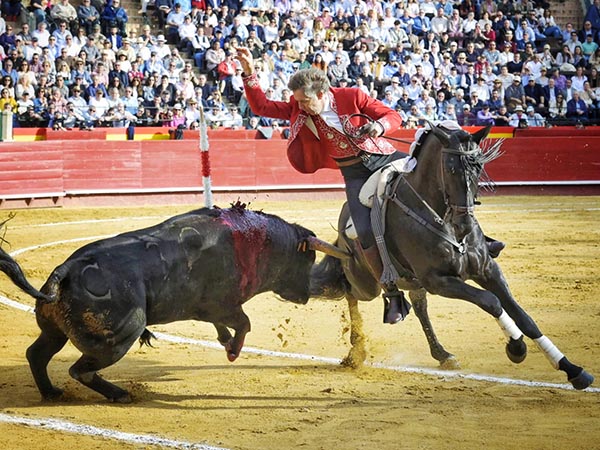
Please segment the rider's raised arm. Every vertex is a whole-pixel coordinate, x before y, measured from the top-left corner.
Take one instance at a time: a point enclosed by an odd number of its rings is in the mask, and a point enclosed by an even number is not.
[[[244,91],[252,112],[257,115],[286,120],[291,120],[292,109],[289,103],[279,101],[275,101],[268,99],[262,90],[257,75],[254,70],[254,61],[251,52],[245,47],[236,47],[237,58],[241,65],[243,72]]]

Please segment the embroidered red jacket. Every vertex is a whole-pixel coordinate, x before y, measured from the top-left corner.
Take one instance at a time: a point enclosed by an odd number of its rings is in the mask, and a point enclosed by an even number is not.
[[[312,173],[321,168],[338,168],[328,148],[331,144],[322,141],[305,123],[309,117],[307,113],[301,110],[293,97],[289,103],[269,100],[261,89],[255,74],[244,78],[245,93],[250,106],[254,114],[262,116],[290,121],[290,136],[288,142],[287,156],[292,166],[301,173]],[[331,107],[338,115],[346,133],[355,135],[359,127],[364,124],[365,120],[359,117],[349,117],[354,114],[364,114],[374,120],[378,120],[386,131],[394,130],[401,126],[402,120],[398,113],[367,95],[359,89],[351,88],[331,88],[332,98]],[[347,156],[357,155],[361,151],[371,153],[392,154],[396,149],[385,139],[364,137],[357,139],[353,139],[355,145],[339,143],[340,147],[344,146]]]

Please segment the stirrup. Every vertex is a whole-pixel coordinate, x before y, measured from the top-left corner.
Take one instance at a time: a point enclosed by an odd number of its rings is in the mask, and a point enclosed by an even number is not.
[[[403,292],[394,287],[395,288],[388,290],[387,287],[382,295],[384,303],[383,323],[395,324],[396,323],[404,320],[409,313],[411,308],[411,304],[406,299]]]

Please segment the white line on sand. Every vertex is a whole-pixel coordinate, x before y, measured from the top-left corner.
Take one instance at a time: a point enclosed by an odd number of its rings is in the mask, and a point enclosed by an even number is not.
[[[224,448],[189,442],[162,438],[157,436],[144,434],[136,434],[101,428],[89,425],[81,424],[50,418],[35,418],[25,417],[0,413],[0,422],[17,425],[28,426],[41,429],[105,438],[133,444],[153,445],[155,446],[179,449],[208,450],[225,450]]]

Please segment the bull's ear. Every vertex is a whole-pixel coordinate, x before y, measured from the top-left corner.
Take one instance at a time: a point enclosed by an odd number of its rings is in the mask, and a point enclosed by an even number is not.
[[[309,246],[311,250],[319,251],[336,258],[341,259],[347,259],[351,257],[351,255],[338,247],[329,243],[319,239],[313,236],[311,236],[305,239]]]
[[[491,131],[492,125],[489,125],[472,134],[472,139],[479,145],[481,141],[487,137],[490,131]]]

